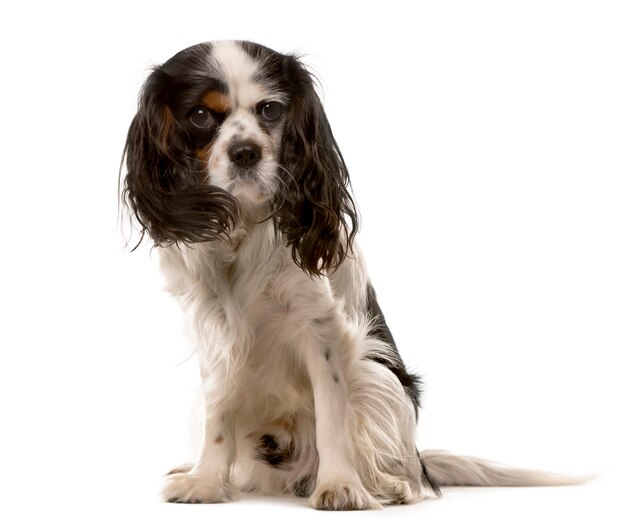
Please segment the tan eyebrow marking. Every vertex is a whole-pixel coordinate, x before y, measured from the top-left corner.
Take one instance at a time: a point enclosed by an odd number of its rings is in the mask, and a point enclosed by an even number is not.
[[[215,112],[224,114],[228,112],[231,108],[230,102],[228,96],[222,92],[216,91],[208,91],[202,98],[202,102],[206,107]]]

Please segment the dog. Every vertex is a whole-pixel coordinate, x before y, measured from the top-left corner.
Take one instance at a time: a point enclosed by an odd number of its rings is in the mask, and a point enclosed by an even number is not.
[[[120,195],[143,239],[147,234],[157,249],[169,292],[177,299],[185,313],[201,372],[204,417],[200,452],[195,463],[175,468],[166,475],[162,497],[166,502],[211,503],[228,501],[237,491],[310,497],[312,507],[324,510],[359,510],[413,502],[440,495],[440,485],[504,486],[570,484],[570,479],[549,473],[503,468],[487,461],[416,448],[416,425],[420,400],[420,378],[406,368],[383,315],[355,238],[359,223],[348,171],[317,93],[313,77],[297,55],[282,54],[250,41],[221,41],[190,46],[151,71],[140,94],[137,112],[130,126],[124,152],[126,170]]]

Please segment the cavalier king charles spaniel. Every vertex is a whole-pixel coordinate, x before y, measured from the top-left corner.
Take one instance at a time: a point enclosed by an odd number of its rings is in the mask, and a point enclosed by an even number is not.
[[[567,483],[563,478],[550,474],[502,468],[482,460],[416,449],[416,423],[420,399],[420,379],[405,368],[379,305],[355,238],[359,222],[345,162],[334,138],[310,72],[295,55],[281,54],[252,42],[222,41],[197,45],[185,49],[151,72],[140,94],[138,110],[130,126],[124,154],[127,167],[121,197],[138,224],[142,240],[147,233],[157,248],[168,291],[178,300],[187,317],[194,349],[199,359],[204,410],[201,446],[195,463],[173,469],[166,475],[162,498],[169,502],[210,503],[228,501],[236,491],[309,497],[313,508],[328,510],[360,510],[398,503],[411,503],[440,493],[439,485],[546,485]]]

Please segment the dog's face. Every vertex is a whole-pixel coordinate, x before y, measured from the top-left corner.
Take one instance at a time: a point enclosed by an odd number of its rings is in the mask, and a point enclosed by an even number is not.
[[[286,244],[292,246],[294,260],[309,273],[318,274],[340,263],[346,254],[357,227],[357,217],[349,191],[348,173],[309,74],[296,57],[280,54],[262,46],[248,42],[224,41],[197,45],[182,51],[153,71],[142,90],[137,114],[130,128],[125,152],[128,171],[124,183],[124,200],[134,213],[142,228],[159,245],[181,242],[191,243],[211,241],[226,236],[243,212],[258,208],[268,211],[285,237]]]
[[[281,154],[280,147],[286,109],[294,96],[289,89],[286,69],[274,55],[267,55],[266,60],[256,60],[241,46],[231,42],[218,42],[209,47],[201,46],[183,51],[161,67],[161,71],[170,77],[171,82],[168,88],[168,106],[189,147],[201,162],[203,182],[226,191],[243,203],[261,204],[272,200],[278,186],[278,169]],[[267,59],[273,60],[273,68],[267,63]]]

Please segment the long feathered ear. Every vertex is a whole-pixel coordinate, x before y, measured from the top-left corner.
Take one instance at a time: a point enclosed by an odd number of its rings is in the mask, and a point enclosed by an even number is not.
[[[130,126],[124,151],[127,172],[122,185],[121,200],[135,217],[140,227],[141,236],[138,246],[147,233],[153,240],[155,245],[166,245],[178,242],[203,242],[223,237],[235,222],[238,215],[238,203],[227,193],[216,187],[205,184],[202,164],[193,151],[186,143],[185,131],[181,128],[168,104],[172,81],[165,72],[158,67],[147,80],[140,96],[138,111]]]
[[[290,57],[290,75],[295,91],[286,120],[283,133],[283,147],[281,163],[286,191],[283,196],[279,213],[279,228],[284,234],[292,250],[293,259],[302,269],[312,275],[319,275],[339,266],[348,255],[358,227],[358,216],[354,202],[349,191],[350,185],[349,174],[340,150],[335,140],[310,74],[296,59]]]

